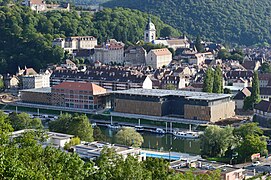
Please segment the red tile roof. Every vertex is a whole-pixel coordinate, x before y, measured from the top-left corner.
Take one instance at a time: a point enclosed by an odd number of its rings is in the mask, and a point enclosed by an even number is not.
[[[173,54],[166,48],[162,48],[164,49],[152,49],[151,52],[152,50],[154,54],[158,56],[171,55]]]
[[[60,84],[52,87],[54,89],[61,89],[83,91],[91,91],[93,95],[101,94],[106,93],[106,89],[103,88],[93,83],[85,82],[64,82]]]

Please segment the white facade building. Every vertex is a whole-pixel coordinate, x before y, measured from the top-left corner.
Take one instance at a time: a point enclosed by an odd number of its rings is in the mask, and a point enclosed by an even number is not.
[[[23,89],[30,89],[39,88],[50,87],[50,78],[51,74],[49,73],[43,73],[45,74],[29,75],[22,76],[22,81]]]
[[[164,49],[154,49],[150,50],[148,54],[147,53],[146,65],[155,68],[160,68],[160,67],[169,65],[169,64],[172,60],[172,53],[166,48],[162,48]]]
[[[74,52],[73,51],[73,50],[88,49],[94,49],[94,48],[97,44],[97,40],[95,37],[91,36],[74,36],[76,37],[60,38],[54,39],[52,43],[53,46],[59,46],[70,53]]]

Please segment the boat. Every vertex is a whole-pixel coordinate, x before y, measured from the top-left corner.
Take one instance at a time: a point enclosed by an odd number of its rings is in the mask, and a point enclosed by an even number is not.
[[[177,137],[184,138],[199,138],[199,133],[198,132],[188,131],[187,132],[181,131],[176,131],[178,132],[173,132],[173,135]]]
[[[144,127],[142,126],[135,126],[135,130],[138,131],[144,131]]]
[[[165,131],[164,130],[160,128],[156,128],[155,133],[160,134],[165,134]]]
[[[113,123],[115,124],[109,124],[107,127],[111,129],[119,129],[121,126],[117,123]]]

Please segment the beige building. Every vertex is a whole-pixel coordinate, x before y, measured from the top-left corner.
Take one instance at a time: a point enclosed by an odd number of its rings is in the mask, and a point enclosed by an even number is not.
[[[94,56],[92,59],[95,61],[99,61],[106,64],[113,63],[123,63],[124,61],[124,43],[120,42],[118,42],[114,39],[112,39],[104,45],[94,47]]]
[[[75,37],[62,38],[58,38],[53,40],[52,45],[55,46],[59,46],[65,50],[66,51],[70,53],[71,53],[75,50],[86,49],[94,49],[94,48],[97,44],[97,40],[95,37],[91,36],[73,36]]]
[[[160,68],[160,67],[169,65],[172,60],[172,53],[166,48],[162,48],[164,49],[154,49],[150,50],[148,54],[147,53],[146,65],[155,68]]]
[[[30,75],[26,75],[21,77],[22,83],[23,90],[24,89],[32,89],[39,88],[50,87],[50,78],[51,74],[49,73],[43,73],[45,74]]]
[[[173,48],[175,50],[179,48],[183,48],[185,49],[190,47],[190,45],[189,40],[185,37],[183,38],[176,39],[178,38],[162,39],[155,40],[154,39],[153,44],[158,45],[162,45],[166,46],[170,48]]]

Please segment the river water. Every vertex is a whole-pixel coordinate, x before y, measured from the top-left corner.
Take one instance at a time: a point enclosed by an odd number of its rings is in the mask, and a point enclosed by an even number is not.
[[[172,147],[171,151],[184,153],[195,154],[200,154],[200,145],[199,140],[188,139],[184,139],[176,138],[170,134],[160,135],[154,133],[144,132],[143,133],[139,133],[143,136],[144,140],[144,143],[143,143],[141,148],[147,149],[151,149],[161,151],[167,151]],[[115,135],[117,132],[117,130],[113,130],[106,127],[100,127],[101,130],[106,136],[110,142],[111,143],[115,143]]]

